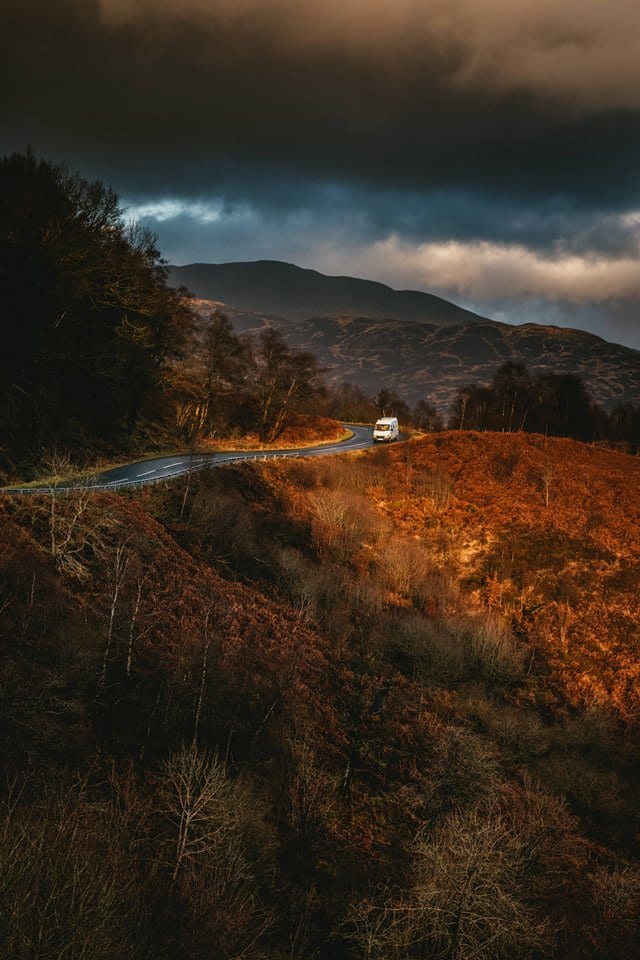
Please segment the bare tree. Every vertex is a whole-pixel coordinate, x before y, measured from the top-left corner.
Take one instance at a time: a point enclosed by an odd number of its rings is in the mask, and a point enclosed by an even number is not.
[[[198,695],[196,701],[194,720],[194,728],[192,744],[195,747],[197,743],[198,733],[204,695],[207,674],[208,654],[211,641],[209,630],[210,611],[208,610],[205,618],[203,644],[202,665]]]
[[[527,855],[513,827],[499,814],[481,806],[468,811],[452,813],[433,833],[422,832],[416,839],[413,885],[404,894],[387,891],[375,900],[357,904],[347,913],[349,935],[360,944],[368,960],[405,960],[423,958],[431,960],[508,960],[533,956],[543,947],[548,931],[544,922],[538,920],[526,902],[524,879]]]
[[[91,802],[86,796],[85,784],[81,781],[70,788],[51,787],[49,795],[33,806],[28,805],[15,789],[8,802],[0,807],[0,956],[22,960],[69,957],[102,960],[133,955],[135,948],[135,930],[143,915],[140,890],[128,849],[130,823],[126,823],[127,816],[117,816],[112,804]]]
[[[270,913],[261,906],[256,895],[256,884],[246,850],[245,834],[256,821],[255,803],[250,799],[239,784],[228,777],[223,763],[216,755],[200,750],[193,744],[181,748],[163,764],[158,793],[159,812],[168,828],[168,865],[171,884],[190,905],[194,930],[199,927],[206,939],[207,956],[221,956],[233,960],[256,955],[257,943],[272,921]]]
[[[550,496],[550,492],[553,476],[553,469],[550,461],[546,460],[540,471],[540,482],[546,508],[549,508]]]
[[[184,746],[162,766],[161,808],[171,825],[173,853],[170,860],[172,881],[176,881],[187,864],[203,860],[225,845],[232,837],[239,821],[232,786],[226,775],[224,764],[216,756],[200,750],[193,743],[189,746]]]
[[[125,543],[118,543],[116,547],[113,562],[108,624],[102,663],[97,689],[102,690],[105,684],[109,656],[113,640],[117,608],[120,595],[123,585],[129,560],[127,549]]]
[[[137,583],[135,599],[133,603],[129,626],[127,649],[126,670],[127,677],[130,677],[131,673],[133,654],[134,637],[136,633],[137,624],[140,611],[141,602],[144,579],[140,578]]]
[[[270,327],[262,333],[256,357],[256,397],[258,409],[258,427],[261,439],[270,442],[278,438],[289,423],[293,414],[299,411],[302,405],[319,391],[321,372],[314,354],[292,350],[286,344],[278,330]]]
[[[92,531],[84,516],[89,506],[91,494],[91,490],[87,488],[71,493],[60,491],[53,487],[50,494],[49,525],[49,548],[58,569],[62,573],[80,580],[88,580],[89,572],[81,557]],[[64,502],[64,509],[60,509],[60,497]]]
[[[368,899],[356,901],[347,911],[345,927],[347,936],[361,947],[365,960],[396,960],[410,956],[411,936],[411,925],[407,922],[413,910],[409,903],[404,903],[397,899],[397,894],[390,890],[382,890],[375,902]]]
[[[432,836],[420,835],[416,843],[417,865],[412,901],[419,908],[415,938],[428,941],[433,956],[447,960],[469,960],[476,957],[485,960],[527,956],[540,946],[544,938],[544,925],[537,921],[524,899],[522,886],[524,859],[522,845],[512,826],[499,814],[480,807],[467,812],[452,814]]]

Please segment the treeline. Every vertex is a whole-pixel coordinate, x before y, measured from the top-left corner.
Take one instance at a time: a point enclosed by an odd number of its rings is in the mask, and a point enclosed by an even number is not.
[[[123,445],[145,418],[157,423],[166,413],[165,361],[181,356],[191,324],[190,312],[182,295],[167,286],[167,272],[151,233],[126,222],[116,194],[99,181],[91,182],[29,152],[0,159],[0,301],[2,305],[3,334],[0,355],[0,433],[5,462],[28,459],[29,452],[56,445],[79,449],[115,441]]]
[[[99,181],[91,182],[29,152],[0,159],[0,300],[3,312],[3,348],[0,352],[0,466],[8,475],[56,448],[79,454],[137,452],[180,438],[190,444],[203,435],[226,435],[234,430],[255,431],[265,443],[278,439],[293,415],[323,392],[320,371],[313,354],[290,349],[276,329],[268,329],[254,342],[236,335],[225,316],[213,316],[203,335],[197,327],[188,292],[167,286],[167,269],[151,233],[127,222],[116,193]]]
[[[627,444],[635,452],[640,445],[640,406],[627,403],[617,405],[610,413],[594,402],[581,378],[576,374],[531,373],[523,363],[507,362],[498,370],[489,386],[470,385],[459,390],[453,403],[449,421],[449,429],[494,430],[504,432],[521,431],[576,439],[584,441],[607,441]]]
[[[345,383],[327,391],[327,413],[340,419],[367,420],[382,415],[396,415],[402,423],[429,432],[445,430],[466,430],[539,433],[550,436],[567,437],[587,442],[600,441],[625,445],[632,453],[640,450],[640,404],[618,404],[609,412],[593,401],[582,379],[578,375],[547,372],[531,373],[524,363],[509,361],[502,365],[488,385],[469,385],[458,390],[446,418],[431,401],[425,398],[412,409],[395,390],[384,388],[374,397],[369,397],[360,387]]]
[[[447,417],[426,397],[411,408],[395,390],[384,387],[373,397],[357,384],[347,382],[327,385],[313,355],[288,348],[278,330],[266,327],[255,346],[249,338],[235,334],[230,320],[223,314],[214,314],[208,321],[205,337],[204,363],[197,377],[192,377],[178,419],[185,440],[204,435],[227,435],[234,430],[258,430],[261,439],[268,442],[277,439],[296,412],[310,412],[350,422],[371,422],[380,416],[395,415],[401,423],[428,432],[463,430],[540,433],[545,435],[621,444],[634,453],[640,448],[640,405],[618,404],[609,412],[592,400],[582,379],[575,374],[531,373],[522,362],[505,362],[488,385],[469,385],[458,390]]]
[[[182,368],[177,370],[176,424],[184,440],[191,444],[201,437],[227,436],[236,430],[244,432],[256,431],[262,442],[273,442],[282,434],[297,412],[316,412],[325,391],[321,370],[313,353],[291,349],[279,331],[272,327],[265,328],[256,340],[236,334],[228,317],[221,313],[214,313],[208,320],[201,343],[194,342],[194,362],[190,369]]]
[[[334,419],[357,422],[371,422],[381,416],[396,416],[403,425],[410,425],[429,432],[435,432],[445,429],[445,422],[436,405],[426,398],[422,399],[412,409],[397,391],[384,387],[374,396],[369,395],[358,385],[348,382],[344,382],[326,387],[322,401],[322,412]]]

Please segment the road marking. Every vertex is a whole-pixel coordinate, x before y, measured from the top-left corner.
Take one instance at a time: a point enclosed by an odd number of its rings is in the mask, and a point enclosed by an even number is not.
[[[217,465],[242,461],[264,461],[284,457],[296,458],[310,456],[334,455],[358,450],[371,449],[374,445],[370,439],[369,428],[350,427],[351,436],[341,443],[327,445],[320,448],[294,448],[287,450],[236,452],[229,454],[222,451],[204,455],[189,455],[181,459],[115,480],[108,480],[109,471],[101,484],[96,479],[78,487],[66,486],[54,489],[59,492],[77,489],[116,489],[120,487],[133,487],[181,476],[209,465]],[[51,492],[54,488],[35,488],[1,491],[9,493],[42,493]],[[146,463],[128,465],[132,470]],[[172,469],[171,473],[161,472]]]

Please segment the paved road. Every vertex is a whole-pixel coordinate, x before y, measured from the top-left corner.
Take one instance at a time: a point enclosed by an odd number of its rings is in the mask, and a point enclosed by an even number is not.
[[[81,484],[56,486],[56,490],[77,489],[81,486],[96,489],[111,489],[126,488],[173,478],[198,470],[233,462],[275,459],[273,458],[323,456],[347,453],[356,450],[368,449],[374,446],[371,427],[351,424],[343,424],[352,432],[352,436],[340,442],[296,449],[222,452],[160,457],[122,466],[100,473]],[[50,488],[37,487],[15,488],[6,492],[21,493],[49,492]]]

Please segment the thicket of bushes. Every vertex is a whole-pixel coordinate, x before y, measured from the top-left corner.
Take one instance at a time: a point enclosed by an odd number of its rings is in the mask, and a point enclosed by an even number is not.
[[[535,703],[547,680],[541,655],[498,614],[472,602],[431,544],[406,538],[376,507],[376,499],[405,497],[408,484],[383,449],[356,460],[268,464],[214,470],[193,480],[124,496],[68,494],[2,503],[6,548],[1,559],[3,655],[0,682],[2,719],[1,948],[4,957],[37,957],[336,958],[510,957],[627,958],[637,945],[640,872],[632,852],[634,759],[613,719],[599,711],[552,713]],[[413,464],[410,484],[419,486],[420,470]]]

